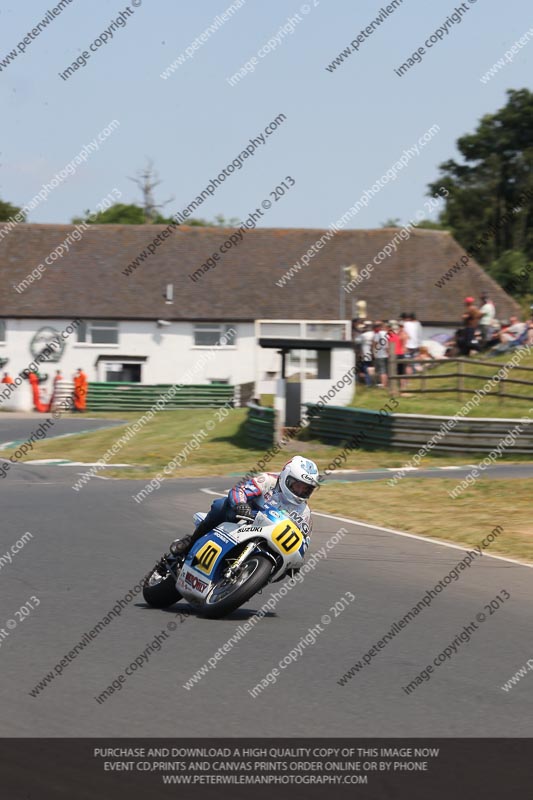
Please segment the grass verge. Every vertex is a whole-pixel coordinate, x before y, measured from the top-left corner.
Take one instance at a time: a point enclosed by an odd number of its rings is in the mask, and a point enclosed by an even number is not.
[[[533,523],[531,515],[531,499],[532,481],[527,479],[480,479],[454,501],[448,494],[460,480],[408,478],[395,487],[386,486],[383,481],[352,483],[325,483],[313,498],[312,506],[313,510],[349,517],[366,522],[468,546],[475,546],[499,524],[505,529],[490,547],[488,552],[515,558],[533,563]]]
[[[254,450],[247,447],[242,427],[247,415],[247,409],[232,409],[222,421],[216,421],[216,409],[195,409],[160,412],[109,459],[109,465],[123,463],[132,464],[131,468],[105,469],[105,476],[128,478],[152,477],[182,453],[187,453],[166,477],[188,477],[222,475],[233,473],[244,474],[253,469],[264,456],[265,450]],[[61,458],[88,463],[97,462],[118,440],[127,427],[126,425],[55,439],[37,441],[24,460]],[[320,444],[314,440],[304,441],[293,440],[269,462],[265,469],[278,470],[293,455],[300,453],[316,461],[322,471],[344,448]],[[416,451],[367,451],[355,450],[347,454],[340,469],[371,469],[387,467],[402,467]],[[447,455],[430,453],[420,461],[424,467],[469,464],[479,461],[482,456],[453,454]],[[501,460],[511,461],[532,461],[528,456],[512,455],[512,450],[507,450]],[[130,422],[139,418],[139,413],[121,414]],[[9,457],[15,450],[2,450],[2,455]],[[207,429],[215,421],[214,428]]]

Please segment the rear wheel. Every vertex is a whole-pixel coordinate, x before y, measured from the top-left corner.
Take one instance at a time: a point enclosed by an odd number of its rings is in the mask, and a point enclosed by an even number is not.
[[[272,563],[267,557],[260,555],[252,555],[244,562],[237,577],[230,579],[221,576],[207,597],[203,611],[204,615],[210,618],[218,618],[228,615],[242,605],[266,585],[272,570]]]
[[[165,608],[170,606],[179,601],[182,596],[176,588],[176,579],[173,573],[175,564],[169,564],[164,557],[148,575],[145,579],[143,587],[143,596],[145,601],[151,606],[157,608]],[[172,565],[172,572],[170,568]]]

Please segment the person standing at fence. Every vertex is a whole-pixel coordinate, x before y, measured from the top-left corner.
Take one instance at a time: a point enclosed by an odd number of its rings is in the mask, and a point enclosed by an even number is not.
[[[422,343],[422,327],[420,322],[416,319],[416,315],[412,312],[408,314],[402,314],[401,317],[404,321],[404,329],[407,336],[406,348],[408,357],[414,359],[419,354],[419,350]]]
[[[463,331],[462,335],[458,340],[458,345],[461,351],[461,355],[468,356],[473,348],[475,334],[478,327],[481,315],[479,310],[475,305],[473,297],[466,297],[464,301],[465,307],[465,311],[463,314]]]
[[[88,388],[88,382],[87,377],[81,368],[78,368],[74,376],[74,411],[82,413],[86,410],[86,400]]]
[[[388,380],[389,339],[387,335],[387,329],[382,321],[376,322],[374,335],[373,346],[374,361],[375,367],[376,385],[381,388],[386,388]]]
[[[387,326],[387,334],[390,342],[389,349],[389,357],[391,360],[391,375],[394,371],[400,376],[400,389],[405,390],[407,381],[402,380],[406,368],[405,361],[406,346],[407,336],[404,330],[403,323],[400,323],[395,320],[390,320]]]
[[[490,299],[487,293],[482,293],[480,299],[481,299],[480,316],[479,324],[481,331],[482,342],[483,346],[486,346],[492,334],[492,330],[496,314],[494,303]]]
[[[373,367],[373,346],[374,332],[371,322],[366,321],[364,325],[364,329],[361,335],[360,354],[361,352],[361,368],[363,373],[366,386],[368,387],[372,386],[372,382],[371,371]]]

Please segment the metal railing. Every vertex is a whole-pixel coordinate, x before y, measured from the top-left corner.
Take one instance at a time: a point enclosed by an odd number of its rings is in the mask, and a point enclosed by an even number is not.
[[[443,429],[443,425],[450,417],[408,414],[389,414],[371,410],[330,406],[319,408],[314,403],[305,403],[311,437],[329,445],[342,446],[348,442],[357,440],[362,450],[382,449],[418,449],[423,446],[437,433]],[[432,449],[443,452],[490,452],[515,424],[521,424],[524,430],[516,437],[514,446],[509,449],[509,453],[533,454],[533,420],[528,421],[511,419],[463,418],[456,420],[453,428],[443,433]]]

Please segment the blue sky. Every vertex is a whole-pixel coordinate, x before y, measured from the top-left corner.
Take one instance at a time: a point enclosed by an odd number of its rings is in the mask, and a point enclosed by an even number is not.
[[[231,0],[204,0],[196,4],[163,0],[135,0],[126,23],[65,82],[59,76],[127,7],[116,0],[73,1],[0,74],[3,133],[0,149],[0,198],[22,206],[113,119],[121,124],[97,151],[28,216],[31,222],[66,223],[117,187],[126,203],[140,200],[136,187],[129,179],[151,157],[162,180],[156,199],[176,198],[165,210],[170,214],[185,206],[277,115],[284,112],[287,121],[202,205],[201,217],[212,218],[218,213],[245,219],[287,175],[296,183],[263,215],[261,226],[325,228],[343,214],[433,124],[441,126],[438,135],[346,227],[373,228],[392,216],[408,221],[424,204],[427,183],[438,178],[438,163],[456,155],[455,139],[474,128],[480,116],[504,105],[506,88],[530,87],[533,39],[485,85],[479,79],[533,24],[530,1],[467,0],[463,21],[449,28],[449,33],[400,79],[394,72],[453,12],[459,2],[406,0],[332,73],[324,68],[378,15],[385,2],[337,0],[248,1],[195,51],[193,56],[164,81],[159,75],[231,4]],[[0,12],[0,63],[55,5],[40,0],[3,3]],[[232,87],[226,81],[296,14],[301,17],[272,53],[258,60],[256,70]]]

